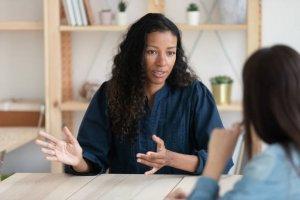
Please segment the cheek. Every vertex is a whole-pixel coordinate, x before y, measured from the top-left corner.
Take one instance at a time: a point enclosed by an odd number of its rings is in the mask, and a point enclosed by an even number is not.
[[[171,72],[171,70],[172,70],[174,66],[176,61],[176,57],[174,58],[170,58],[168,62],[168,66]]]
[[[153,56],[145,56],[145,60],[146,68],[147,70],[153,68],[155,66],[156,58]]]

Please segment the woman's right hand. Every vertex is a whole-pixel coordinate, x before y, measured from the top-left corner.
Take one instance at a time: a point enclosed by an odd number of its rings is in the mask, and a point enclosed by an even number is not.
[[[66,137],[66,140],[60,140],[45,132],[41,131],[40,130],[39,135],[47,139],[47,141],[45,141],[38,139],[37,138],[36,143],[42,147],[41,150],[46,156],[46,159],[50,161],[58,161],[64,164],[74,166],[79,166],[83,159],[82,154],[82,149],[77,140],[72,134],[67,127],[63,127],[63,131]]]

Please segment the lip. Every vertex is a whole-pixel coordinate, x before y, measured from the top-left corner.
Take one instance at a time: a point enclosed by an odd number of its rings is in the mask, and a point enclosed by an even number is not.
[[[165,77],[166,73],[166,71],[158,70],[154,70],[153,69],[152,74],[155,78],[161,78]]]

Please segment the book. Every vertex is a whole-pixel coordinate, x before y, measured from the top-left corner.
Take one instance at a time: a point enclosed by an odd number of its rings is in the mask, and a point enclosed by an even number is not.
[[[79,7],[80,11],[81,18],[84,26],[87,26],[88,25],[86,11],[84,5],[83,0],[78,0]]]
[[[83,24],[80,13],[79,3],[78,0],[72,0],[72,4],[74,9],[76,24],[79,26],[82,26]]]
[[[73,0],[64,0],[62,1],[64,9],[68,24],[74,26],[76,25],[76,22],[74,12],[72,1]]]
[[[90,0],[83,0],[87,15],[88,19],[88,23],[91,25],[94,25],[95,23],[95,22],[92,9],[90,2]]]

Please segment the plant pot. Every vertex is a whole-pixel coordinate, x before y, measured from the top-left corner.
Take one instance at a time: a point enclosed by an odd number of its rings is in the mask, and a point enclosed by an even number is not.
[[[117,25],[122,25],[120,26],[125,25],[127,24],[127,12],[118,12],[117,15]]]
[[[112,24],[113,14],[110,10],[103,10],[99,12],[99,16],[101,24],[106,25],[110,25]]]
[[[199,24],[200,12],[198,11],[188,11],[187,14],[187,24],[192,25],[197,25]]]
[[[220,17],[220,22],[226,24],[238,24],[245,23],[246,19],[246,12],[247,0],[218,0],[218,5]]]
[[[212,84],[212,92],[216,102],[219,105],[230,104],[231,102],[231,92],[232,84]]]

